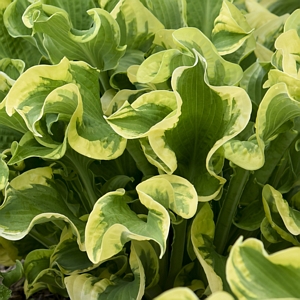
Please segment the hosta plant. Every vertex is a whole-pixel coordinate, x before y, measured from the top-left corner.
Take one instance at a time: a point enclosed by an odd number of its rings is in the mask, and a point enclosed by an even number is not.
[[[300,296],[300,87],[300,4],[295,0],[163,0],[2,0],[0,4],[0,189],[0,264],[15,267],[1,274],[0,299],[10,299],[11,285],[18,280],[24,280],[24,291],[27,299],[44,288],[73,300],[94,299],[157,299],[294,299]]]

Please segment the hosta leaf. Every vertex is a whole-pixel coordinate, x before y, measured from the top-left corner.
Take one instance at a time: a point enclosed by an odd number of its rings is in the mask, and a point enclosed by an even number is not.
[[[114,132],[106,122],[103,117],[103,114],[99,99],[97,96],[99,92],[96,77],[91,76],[89,68],[85,69],[86,73],[78,64],[78,68],[74,68],[74,74],[78,74],[78,82],[82,88],[80,90],[82,97],[82,102],[79,101],[76,109],[70,121],[70,126],[68,134],[68,141],[73,149],[83,155],[97,159],[114,159],[122,154],[126,145],[126,141]],[[90,102],[86,100],[90,98]],[[90,80],[86,81],[88,77]]]
[[[240,82],[240,87],[241,87],[246,90],[251,100],[255,110],[255,114],[257,111],[258,107],[266,92],[266,89],[263,89],[263,85],[264,83],[267,79],[267,75],[269,71],[271,68],[271,64],[269,63],[261,63],[257,61],[253,64],[244,72],[243,77]],[[252,113],[254,117],[256,117],[256,113],[255,115]]]
[[[264,212],[261,200],[257,200],[250,203],[250,204],[246,206],[241,209],[239,209],[237,214],[235,217],[234,222],[235,226],[246,230],[253,231],[259,228],[261,224],[261,222],[264,217]],[[244,197],[247,195],[243,196]]]
[[[226,55],[231,54],[239,49],[243,50],[234,56],[234,61],[240,61],[252,51],[254,50],[255,46],[255,40],[252,33],[253,29],[249,25],[244,16],[239,9],[234,6],[235,5],[230,2],[226,0],[223,2],[221,10],[219,16],[215,19],[215,23],[214,28],[212,32],[212,40],[218,51],[222,55]]]
[[[15,263],[15,267],[12,269],[5,272],[1,272],[0,277],[4,278],[3,279],[2,282],[5,286],[9,287],[13,284],[21,280],[24,275],[24,272],[22,263],[18,260]]]
[[[69,62],[65,57],[58,65],[48,66],[44,66],[40,65],[30,69],[23,73],[14,85],[7,97],[6,108],[8,115],[12,115],[16,111],[21,115],[30,131],[34,134],[37,141],[42,145],[52,149],[46,155],[50,156],[51,151],[57,155],[63,155],[66,139],[67,138],[71,147],[78,152],[86,156],[98,159],[112,159],[117,157],[123,153],[126,143],[126,141],[116,134],[106,122],[103,117],[102,109],[99,100],[98,71],[83,62]],[[29,80],[30,84],[26,84]]]
[[[153,13],[164,26],[167,29],[177,29],[186,26],[186,20],[184,2],[177,0],[176,1],[172,0],[158,1],[160,0],[142,0],[141,2]]]
[[[8,115],[12,115],[16,111],[23,116],[29,129],[39,135],[34,129],[34,124],[40,117],[40,111],[43,107],[44,101],[47,95],[57,88],[72,81],[72,76],[70,68],[70,63],[67,59],[63,59],[60,64],[52,66],[36,66],[26,71],[20,76],[18,81],[14,84],[14,88],[10,90],[10,94],[8,95],[6,103],[6,108]],[[36,97],[31,98],[32,94],[37,92]],[[35,105],[32,108],[29,104]],[[28,80],[30,80],[30,85],[28,84]],[[14,97],[17,93],[18,97]]]
[[[21,117],[16,114],[15,114],[11,117],[7,116],[6,112],[5,111],[5,101],[3,101],[0,105],[0,150],[1,152],[11,147],[11,144],[15,141],[19,141],[21,138],[23,129],[25,132],[26,128],[25,123],[19,118]]]
[[[247,9],[249,13],[245,15],[246,18],[251,28],[254,28],[253,35],[256,41],[256,49],[254,50],[256,57],[261,61],[270,62],[274,49],[274,44],[276,39],[283,29],[283,26],[288,17],[288,13],[282,16],[278,16],[272,13],[265,7],[259,3],[254,0],[247,0],[246,3]]]
[[[134,181],[134,178],[126,176],[127,175],[118,175],[114,177],[113,177],[107,181],[106,182],[102,187],[101,190],[102,194],[105,194],[109,192],[114,191],[120,188],[125,188],[128,183]]]
[[[21,258],[18,255],[18,248],[10,241],[1,237],[0,238],[0,264],[4,266],[11,266],[16,264],[16,260]]]
[[[27,0],[14,0],[5,12],[5,23],[10,35],[16,38],[20,37],[32,43],[36,44],[38,48],[45,58],[49,59],[47,51],[43,44],[43,35],[40,31],[39,33],[35,32],[34,39],[32,35],[32,29],[25,26],[22,20],[22,17],[26,9],[30,4]],[[87,13],[87,9],[94,8],[94,4],[92,0],[86,1],[79,0],[71,1],[63,1],[63,2],[55,0],[41,0],[40,4],[56,6],[68,12],[70,19],[74,28],[79,29],[87,29],[91,27],[92,20]]]
[[[147,204],[149,198],[162,204],[166,209],[170,209],[178,215],[186,219],[190,218],[194,216],[196,212],[198,204],[198,197],[195,189],[190,182],[183,178],[178,176],[172,175],[157,175],[159,176],[154,176],[147,180],[140,183],[136,188],[139,195],[140,200],[143,204]]]
[[[300,8],[300,4],[295,0],[289,0],[284,3],[280,0],[264,0],[260,2],[263,5],[269,10],[273,13],[278,15],[282,15],[287,13],[291,13],[297,9]]]
[[[4,13],[4,23],[10,36],[14,37],[15,38],[23,38],[18,40],[25,40],[29,42],[34,45],[36,44],[35,40],[32,36],[32,31],[31,29],[26,27],[23,22],[22,20],[22,16],[24,13],[26,9],[30,4],[29,1],[25,0],[14,0],[12,1],[8,1],[11,2],[9,6],[6,9]]]
[[[195,28],[182,28],[173,32],[172,34],[174,42],[177,46],[178,49],[184,52],[188,52],[189,54],[195,56],[197,61],[197,55],[195,50],[204,58],[207,64],[205,67],[205,75],[203,78],[210,84],[214,86],[235,85],[239,82],[242,77],[242,70],[240,66],[236,64],[227,61],[222,58],[219,54],[217,50],[212,43],[202,32]],[[205,81],[202,78],[201,81]]]
[[[98,2],[101,8],[102,8],[110,12],[112,11],[114,7],[118,4],[119,0],[98,0]]]
[[[146,52],[151,45],[155,33],[159,30],[164,28],[163,24],[138,0],[120,0],[111,12],[111,14],[118,23],[120,28],[121,34],[121,45],[127,45],[127,49],[131,49],[140,50]]]
[[[10,16],[14,13],[13,8],[17,2],[15,1],[13,2],[5,0],[1,2],[0,9],[0,59],[6,58],[15,59],[19,59],[25,62],[26,68],[28,68],[34,65],[38,64],[42,56],[38,49],[36,47],[35,41],[33,37],[27,36],[28,38],[26,39],[18,37],[12,37],[5,26],[10,27],[9,20]]]
[[[126,202],[129,200],[124,190],[116,190],[118,191],[108,193],[99,199],[96,203],[89,217],[86,228],[86,247],[89,258],[92,262],[97,263],[109,258],[121,251],[125,243],[131,239],[140,240],[145,240],[154,239],[160,246],[162,252],[165,251],[166,239],[168,234],[170,222],[167,211],[157,202],[152,203],[154,208],[150,207],[147,222],[145,222],[141,219],[131,210]]]
[[[25,68],[25,64],[22,60],[18,59],[13,59],[5,58],[0,60],[0,71],[4,72],[7,75],[12,79],[15,80],[22,74]]]
[[[69,15],[70,20],[75,29],[82,30],[89,29],[92,25],[92,21],[87,12],[90,9],[94,8],[95,4],[93,0],[68,0],[64,1],[56,0],[41,0],[40,2],[43,4],[55,6],[62,9],[66,11]]]
[[[272,219],[280,226],[283,221],[284,225],[283,230],[288,230],[288,232],[297,237],[300,233],[300,212],[296,209],[290,207],[288,202],[284,199],[281,193],[273,188],[269,185],[265,185],[263,192],[263,197],[264,205],[268,205],[270,210],[272,214]],[[277,223],[280,218],[282,219],[280,223]]]
[[[193,57],[187,55],[176,49],[169,49],[167,50],[158,52],[152,55],[145,60],[140,66],[137,73],[137,80],[142,83],[158,83],[163,82],[170,78],[174,70],[178,67],[184,65],[193,65],[194,61]]]
[[[141,241],[148,240],[154,240],[160,247],[162,257],[165,250],[170,223],[170,218],[167,209],[170,209],[179,215],[185,218],[189,218],[194,215],[197,205],[197,196],[195,191],[191,184],[184,179],[173,175],[161,175],[151,178],[139,184],[136,188],[140,198],[140,202],[148,209],[148,214],[146,222],[140,218],[131,210],[126,202],[131,200],[122,189],[108,193],[99,199],[89,217],[86,229],[86,247],[89,258],[92,262],[97,263],[111,257],[119,252],[127,241],[132,240],[137,240]],[[160,187],[155,187],[157,182]],[[161,189],[164,184],[163,191]]]
[[[17,59],[3,58],[4,59],[0,59],[0,102],[4,99],[11,87],[14,83],[15,81],[24,70],[25,66],[25,63],[21,60]]]
[[[243,191],[240,202],[234,222],[237,227],[249,230],[255,230],[259,227],[262,220],[265,215],[261,199],[262,189],[265,184],[271,181],[276,168],[280,163],[283,157],[289,148],[293,147],[293,143],[297,137],[298,133],[294,131],[287,131],[279,134],[277,138],[270,143],[265,151],[265,155],[266,159],[263,167],[250,174],[249,179]],[[282,173],[278,176],[284,176]]]
[[[136,90],[123,89],[115,93],[115,91],[111,89],[105,93],[101,98],[101,102],[104,115],[108,117],[114,113],[121,108],[126,101],[130,103],[132,103],[140,96],[145,93],[150,91],[146,89]]]
[[[156,168],[151,164],[149,162],[146,158],[140,144],[138,140],[128,140],[126,149],[131,155],[135,162],[137,167],[143,174],[143,176],[147,177],[155,175],[157,175],[158,172]]]
[[[178,47],[178,46],[174,40],[173,37],[173,32],[177,31],[174,29],[160,29],[155,35],[153,42],[154,46],[158,48],[159,50],[164,49],[177,49]],[[158,52],[155,52],[151,54],[153,55]],[[148,58],[151,57],[150,55]]]
[[[95,266],[88,258],[87,253],[79,250],[76,240],[77,239],[71,238],[65,239],[58,244],[55,248],[53,253],[52,253],[50,261],[50,265],[53,266],[57,265],[62,273],[68,275],[73,273],[75,274],[85,272],[91,269],[95,268]],[[76,264],[73,263],[76,262]]]
[[[169,147],[166,142],[165,135],[164,137],[164,132],[158,131],[154,131],[147,137],[139,140],[145,156],[150,163],[158,168],[158,170],[162,170],[168,174],[172,174],[176,170],[177,166],[177,159],[174,152]]]
[[[52,159],[60,159],[65,153],[67,145],[66,140],[61,144],[56,147],[45,147],[39,143],[31,132],[27,132],[23,136],[19,142],[14,142],[12,145],[12,157],[8,162],[9,166],[31,157],[38,157]]]
[[[66,278],[65,281],[68,293],[72,300],[76,300],[89,299],[106,300],[141,299],[144,293],[145,285],[145,275],[143,265],[140,256],[143,256],[141,251],[144,247],[136,247],[136,245],[133,241],[131,247],[131,252],[129,261],[133,276],[129,274],[124,278],[113,277],[110,279],[105,279],[99,280],[99,278],[95,277],[90,274],[86,273],[79,275],[72,275]],[[134,280],[130,280],[132,276]]]
[[[225,157],[231,160],[235,163],[243,168],[253,170],[261,168],[265,162],[265,158],[264,151],[266,146],[269,145],[270,141],[276,138],[279,133],[290,130],[293,124],[288,122],[293,120],[300,115],[300,103],[291,96],[290,89],[286,84],[282,82],[274,85],[268,90],[260,104],[257,114],[256,123],[256,140],[250,137],[249,141],[241,141],[233,140],[224,145],[225,153]]]
[[[52,6],[45,5],[40,2],[35,2],[29,6],[24,14],[23,21],[28,28],[32,28],[35,32],[39,32],[43,33],[44,39],[43,43],[53,63],[58,63],[64,56],[71,60],[82,60],[99,69],[104,70],[112,69],[117,66],[119,60],[123,55],[125,50],[125,46],[120,46],[120,32],[118,24],[109,13],[104,10],[96,8],[91,9],[87,12],[93,21],[92,26],[84,30],[80,30],[74,27],[67,12],[59,8]]]
[[[6,99],[4,99],[0,104],[0,124],[5,128],[13,129],[12,132],[14,132],[14,130],[21,133],[25,133],[29,130],[28,129],[22,117],[17,113],[15,113],[10,116],[7,114],[6,109]],[[17,133],[12,134],[18,136],[19,134]],[[11,139],[11,138],[12,137],[8,138]]]
[[[114,88],[122,91],[127,88],[129,89],[133,87],[134,87],[131,82],[130,82],[127,74],[127,70],[130,66],[134,65],[138,65],[141,64],[144,59],[144,54],[142,51],[134,50],[128,50],[120,60],[118,66],[111,72],[110,77],[110,85]]]
[[[278,243],[282,241],[283,241],[283,239],[277,231],[273,224],[270,224],[269,220],[268,222],[268,217],[265,217],[261,223],[260,228],[262,234],[267,241],[271,243]]]
[[[294,245],[300,245],[300,243],[296,237],[288,231],[278,210],[274,197],[273,192],[278,197],[282,197],[280,193],[272,188],[268,185],[265,185],[263,189],[263,203],[266,216],[266,218],[270,224],[273,230],[275,230],[281,238],[293,244]],[[276,238],[276,234],[274,233],[274,235],[277,240],[279,238]]]
[[[197,296],[201,297],[205,291],[206,287],[203,281],[199,279],[198,268],[199,268],[199,264],[195,261],[193,261],[182,268],[176,277],[174,283],[174,287],[187,287],[193,291]]]
[[[117,255],[116,255],[100,264],[96,271],[99,275],[98,278],[101,279],[109,279],[115,276],[121,277],[125,275],[128,270],[129,263],[128,259],[128,255],[124,252],[126,251],[122,251]]]
[[[164,136],[153,131],[153,135],[149,135],[149,142],[153,150],[164,163],[168,165],[168,159],[166,155],[163,155],[163,151],[174,152],[177,160],[177,173],[186,178],[194,185],[201,200],[207,201],[217,196],[225,182],[223,178],[217,175],[222,165],[223,157],[222,150],[219,149],[222,145],[243,130],[249,120],[251,108],[250,100],[246,94],[242,89],[235,87],[216,87],[209,84],[206,75],[206,68],[209,68],[205,60],[199,53],[195,52],[196,59],[194,65],[190,67],[181,67],[176,69],[173,74],[172,81],[172,87],[180,96],[183,102],[179,119],[176,127],[172,129],[165,131]],[[205,112],[210,111],[209,117]],[[219,77],[215,74],[217,82]],[[209,67],[213,69],[213,64]]]
[[[105,161],[95,161],[91,165],[90,169],[93,173],[95,177],[102,178],[104,181],[109,182],[108,184],[104,183],[105,187],[107,188],[114,187],[110,184],[119,182],[121,185],[126,183],[132,186],[129,181],[136,183],[134,186],[139,182],[140,182],[142,174],[135,162],[135,158],[131,152],[126,150],[122,155],[115,160]],[[139,156],[143,155],[142,152]]]
[[[199,299],[189,288],[183,287],[177,287],[172,289],[171,289],[154,298],[154,300],[166,300],[170,299],[177,300],[199,300]]]
[[[159,280],[159,260],[155,250],[154,249],[150,242],[146,241],[139,241],[137,242],[133,241],[133,245],[135,249],[136,253],[138,253],[138,254],[143,266],[145,275],[145,289],[148,289],[156,286]]]
[[[229,284],[235,296],[242,300],[251,299],[264,299],[287,298],[298,298],[300,292],[298,283],[299,279],[299,274],[300,262],[299,257],[300,249],[296,247],[277,252],[269,256],[264,249],[261,241],[251,238],[243,242],[241,237],[232,247],[226,267],[226,273]]]
[[[215,229],[215,225],[213,219],[213,213],[208,203],[202,204],[200,209],[192,223],[191,234],[191,238],[195,254],[203,268],[207,278],[210,289],[213,293],[219,291],[226,290],[230,290],[226,281],[225,270],[226,257],[222,256],[216,252],[214,248],[213,241]]]
[[[11,79],[8,75],[3,72],[0,71],[0,101],[2,101],[5,97],[13,84],[14,84],[14,80]]]
[[[272,63],[279,71],[283,71],[286,73],[282,76],[285,82],[288,80],[286,77],[291,77],[289,81],[295,80],[299,78],[298,66],[299,62],[299,51],[297,46],[300,42],[299,31],[300,33],[299,27],[299,23],[300,22],[296,21],[299,15],[299,11],[297,9],[287,20],[284,29],[284,33],[279,36],[275,43],[276,50],[277,49],[272,58]],[[294,38],[294,43],[291,44],[286,42],[291,38]],[[279,72],[275,72],[276,76],[276,80]],[[272,85],[272,82],[268,83]],[[295,87],[295,91],[297,90]]]
[[[176,97],[176,94],[170,91],[152,91],[141,96],[131,104],[127,100],[118,111],[111,115],[106,119],[113,129],[116,132],[121,136],[128,139],[139,138],[147,136],[152,131],[158,130],[163,131],[169,128],[172,128],[177,121],[180,114],[181,101],[180,97]]]
[[[214,26],[214,22],[216,18],[219,14],[222,6],[223,0],[213,0],[209,1],[203,0],[186,0],[187,19],[187,23],[189,27],[195,27],[199,29],[209,38],[211,38],[212,31]]]
[[[11,299],[11,297],[12,291],[8,288],[5,286],[1,284],[0,285],[0,296],[3,300],[7,300]]]
[[[299,63],[299,51],[300,39],[296,30],[295,29],[291,29],[282,34],[276,39],[275,46],[277,50],[273,58],[272,62],[275,66],[275,67],[284,72],[292,77],[299,79],[300,77],[298,65]],[[293,40],[293,43],[287,43],[288,40]]]
[[[30,252],[27,256],[24,262],[24,271],[26,279],[24,285],[24,291],[27,298],[38,291],[44,289],[49,289],[56,292],[66,296],[64,280],[62,273],[55,269],[50,268],[50,259],[53,249],[38,249]]]
[[[0,208],[0,235],[9,240],[18,240],[23,238],[35,224],[43,223],[58,219],[63,220],[70,224],[73,232],[77,237],[77,242],[80,248],[84,250],[84,239],[83,234],[85,223],[73,215],[64,200],[62,191],[55,187],[53,179],[52,171],[50,167],[45,167],[30,170],[13,179],[7,187],[5,191],[5,199]]]
[[[0,190],[3,190],[6,186],[8,182],[9,174],[9,169],[5,161],[3,160],[6,158],[6,154],[5,156],[2,152],[2,154],[0,154]]]
[[[269,22],[279,18],[276,14],[273,13],[269,10],[263,5],[263,1],[258,2],[255,0],[246,0],[245,3],[248,13],[245,16],[249,24],[250,24],[252,28],[258,28]]]
[[[285,32],[290,30],[291,29],[295,29],[300,37],[300,25],[299,18],[300,10],[298,9],[297,9],[289,16],[284,25],[284,30]]]
[[[220,300],[218,299],[227,300],[234,300],[235,298],[228,293],[226,292],[221,291],[219,292],[213,293],[212,295],[207,298],[207,300]]]

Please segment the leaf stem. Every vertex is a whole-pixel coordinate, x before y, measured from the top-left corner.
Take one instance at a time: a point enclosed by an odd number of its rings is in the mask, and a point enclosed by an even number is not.
[[[101,89],[101,90],[103,96],[104,92],[112,88],[110,84],[108,75],[107,71],[100,71],[99,77]]]
[[[44,246],[49,249],[53,244],[56,244],[52,242],[49,239],[43,235],[39,233],[33,228],[28,234],[30,236],[36,240],[38,242]]]
[[[98,198],[94,190],[93,183],[91,179],[91,175],[88,168],[89,159],[70,149],[68,149],[65,156],[67,157],[72,164],[72,165],[75,169],[83,185],[84,189],[84,193],[86,197],[87,203],[83,203],[84,206],[87,210],[87,212],[91,212],[94,206],[94,205]]]
[[[216,247],[216,251],[220,254],[223,254],[224,250],[226,246],[230,230],[232,223],[239,201],[244,189],[249,177],[249,171],[236,166],[234,170],[234,173],[230,181],[228,189],[217,220],[215,232],[214,243]]]
[[[87,194],[87,198],[89,206],[90,211],[88,212],[91,212],[98,197],[96,195],[94,191],[94,189],[91,182],[89,174],[86,172],[80,172],[79,175],[81,179]]]
[[[172,246],[172,249],[170,261],[170,266],[165,286],[165,290],[172,288],[174,284],[175,279],[177,275],[182,268],[184,251],[185,250],[186,234],[187,220],[183,220],[180,224],[176,225],[173,225],[174,235]]]

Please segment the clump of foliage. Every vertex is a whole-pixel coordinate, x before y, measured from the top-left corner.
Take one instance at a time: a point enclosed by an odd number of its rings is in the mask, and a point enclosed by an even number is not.
[[[0,5],[0,186],[1,190],[0,223],[0,263],[7,266],[16,265],[15,269],[1,274],[0,299],[9,299],[11,284],[23,277],[25,293],[28,297],[43,289],[77,300],[86,299],[212,299],[252,299],[297,298],[300,294],[300,158],[300,72],[300,13],[298,1],[260,0],[163,0],[1,0]]]

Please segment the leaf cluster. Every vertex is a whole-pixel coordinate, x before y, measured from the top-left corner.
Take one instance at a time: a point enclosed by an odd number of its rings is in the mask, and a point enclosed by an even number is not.
[[[300,259],[300,161],[299,157],[300,143],[300,6],[298,1],[262,0],[163,0],[5,0],[0,3],[0,201],[0,264],[16,267],[9,272],[0,274],[0,299],[10,299],[10,285],[22,278],[27,299],[44,288],[73,300],[94,299],[212,299],[295,299],[299,297]]]

